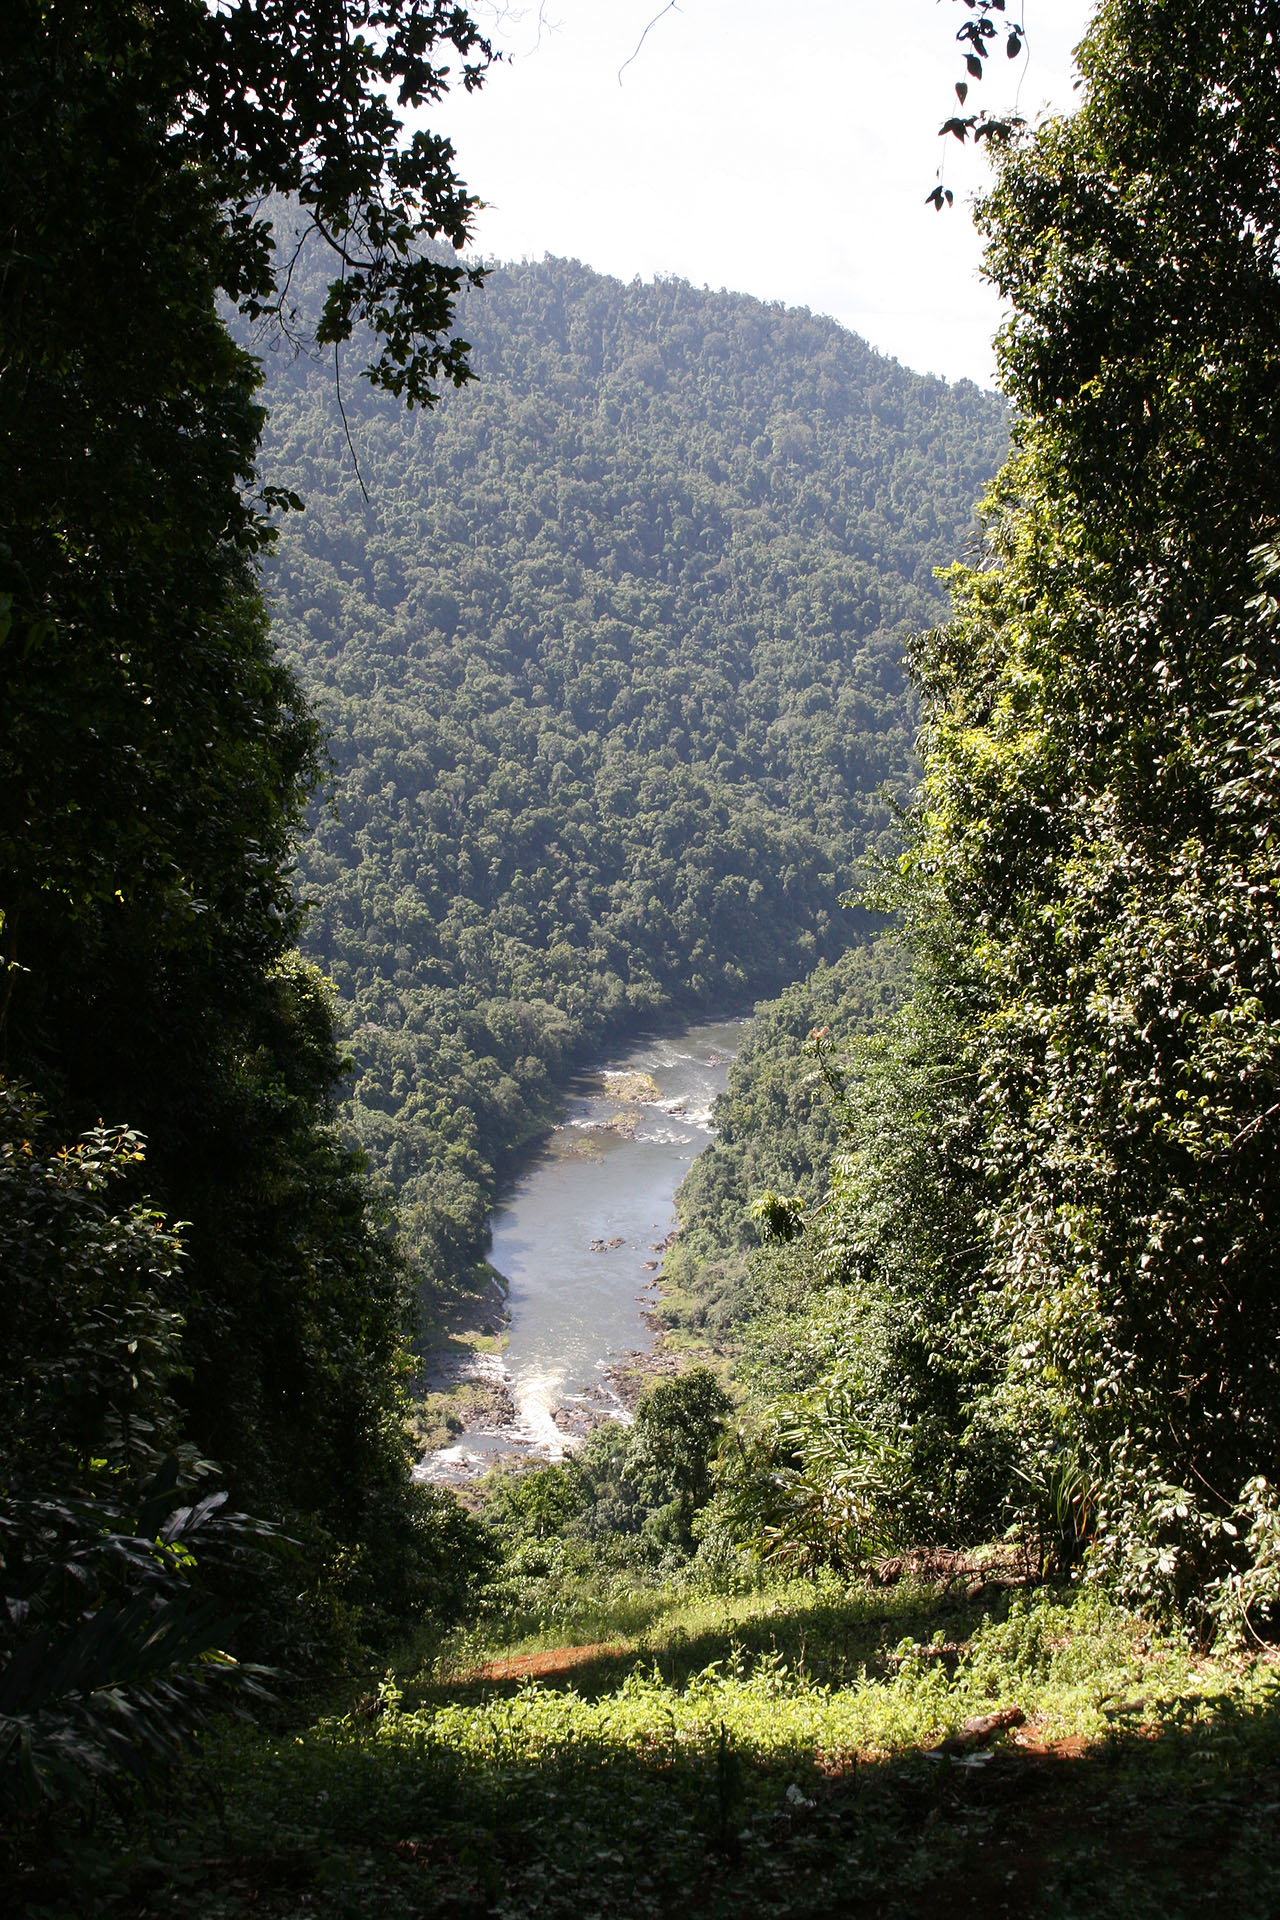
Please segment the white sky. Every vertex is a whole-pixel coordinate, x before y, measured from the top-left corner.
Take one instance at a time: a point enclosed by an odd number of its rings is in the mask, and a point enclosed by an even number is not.
[[[964,204],[985,176],[985,164],[936,129],[956,105],[952,86],[963,74],[953,37],[967,11],[953,0],[684,0],[658,17],[663,0],[545,0],[495,7],[481,0],[471,10],[510,56],[474,96],[451,97],[430,114],[430,126],[454,140],[462,176],[486,205],[475,232],[479,252],[502,261],[562,254],[624,279],[669,274],[828,314],[914,369],[994,384],[991,337],[1000,317],[994,292],[978,280],[979,242]],[[1025,11],[1029,31],[1027,59],[1009,63],[1001,49],[967,107],[1017,104],[1033,120],[1044,107],[1069,108],[1073,99],[1071,53],[1092,11],[1090,0],[1010,0],[1009,14]],[[956,207],[940,215],[924,203],[945,148],[946,181],[956,192]]]

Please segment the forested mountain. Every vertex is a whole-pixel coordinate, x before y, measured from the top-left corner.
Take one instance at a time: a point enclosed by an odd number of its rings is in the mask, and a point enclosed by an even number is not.
[[[410,417],[364,386],[342,388],[360,476],[345,445],[333,363],[268,353],[266,476],[307,498],[267,566],[277,630],[330,730],[335,787],[300,858],[300,888],[314,904],[305,941],[349,1007],[356,1069],[350,1128],[402,1195],[415,1245],[439,1273],[479,1244],[495,1160],[544,1122],[556,1070],[606,1033],[672,1007],[737,1003],[835,956],[858,930],[837,906],[860,854],[892,831],[882,786],[902,791],[911,777],[912,708],[902,662],[908,636],[943,610],[932,569],[965,547],[975,497],[1005,448],[1003,403],[906,372],[828,320],[673,281],[624,286],[570,262],[495,268],[461,314],[479,381]]]
[[[885,1027],[910,989],[910,956],[890,933],[848,949],[833,965],[823,964],[774,999],[759,1003],[715,1110],[716,1138],[694,1161],[676,1196],[681,1236],[665,1260],[659,1318],[664,1325],[731,1356],[749,1324],[770,1311],[759,1286],[766,1264],[755,1257],[762,1238],[777,1232],[771,1221],[797,1222],[826,1199],[832,1161],[842,1148],[841,1113],[821,1066],[859,1037]]]

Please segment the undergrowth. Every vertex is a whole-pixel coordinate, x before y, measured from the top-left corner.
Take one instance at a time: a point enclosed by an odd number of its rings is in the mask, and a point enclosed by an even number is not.
[[[54,1870],[28,1842],[10,1877],[32,1914],[153,1915],[188,1907],[218,1920],[249,1916],[493,1916],[493,1920],[646,1920],[671,1915],[792,1917],[1033,1912],[1056,1916],[1271,1915],[1280,1910],[1280,1713],[1273,1665],[1203,1657],[1183,1639],[1157,1635],[1089,1590],[962,1596],[924,1587],[748,1579],[726,1592],[691,1574],[665,1589],[554,1580],[540,1601],[443,1644],[409,1646],[396,1667],[343,1705],[300,1727],[222,1733],[171,1784],[166,1806],[123,1827],[85,1832]],[[929,1751],[973,1716],[1016,1706],[1026,1724],[997,1745],[952,1757]]]

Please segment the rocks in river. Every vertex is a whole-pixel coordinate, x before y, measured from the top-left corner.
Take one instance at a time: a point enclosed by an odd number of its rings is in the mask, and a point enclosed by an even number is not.
[[[679,1229],[672,1229],[662,1242],[650,1243],[650,1250],[656,1252],[666,1252],[677,1242],[679,1235]]]
[[[662,1101],[662,1093],[651,1074],[638,1070],[606,1070],[603,1076],[609,1095],[627,1102],[656,1104]]]
[[[503,1372],[486,1370],[460,1379],[449,1397],[450,1403],[445,1410],[445,1421],[451,1432],[458,1433],[467,1430],[498,1431],[513,1423],[517,1417],[517,1407],[510,1383]]]
[[[576,1126],[562,1126],[554,1129],[547,1143],[549,1152],[558,1158],[575,1159],[597,1162],[604,1158],[599,1140],[595,1135],[608,1129],[597,1129],[594,1134]]]
[[[517,1408],[513,1393],[507,1381],[490,1379],[481,1383],[477,1381],[477,1388],[483,1387],[483,1391],[477,1391],[473,1400],[470,1425],[491,1430],[501,1429],[514,1423],[517,1417]]]
[[[558,1431],[568,1437],[584,1440],[611,1417],[594,1406],[577,1404],[570,1406],[558,1406],[552,1410],[551,1418]]]
[[[656,1261],[647,1261],[642,1264],[646,1271],[657,1271],[659,1267],[660,1263]]]
[[[418,1444],[425,1450],[426,1460],[414,1473],[417,1479],[453,1478],[453,1468],[443,1469],[434,1457],[460,1435],[470,1432],[498,1433],[517,1421],[517,1409],[510,1382],[500,1359],[495,1355],[465,1352],[429,1356],[430,1373],[419,1377],[410,1423]],[[459,1471],[463,1479],[470,1477],[470,1468]]]
[[[611,1238],[596,1238],[589,1243],[588,1251],[596,1253],[611,1251],[625,1244],[625,1236],[618,1235]]]

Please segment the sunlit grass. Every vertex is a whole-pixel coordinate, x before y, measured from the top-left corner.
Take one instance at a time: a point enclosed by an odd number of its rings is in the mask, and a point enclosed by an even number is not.
[[[1089,1591],[973,1595],[933,1588],[754,1578],[723,1592],[693,1575],[645,1588],[615,1577],[519,1586],[515,1609],[439,1646],[408,1646],[396,1667],[336,1710],[286,1732],[222,1734],[184,1776],[131,1913],[172,1911],[165,1876],[203,1916],[493,1916],[495,1920],[665,1920],[665,1916],[806,1920],[858,1910],[882,1920],[935,1911],[948,1886],[991,1910],[1157,1920],[1216,1911],[1272,1917],[1280,1908],[1280,1726],[1272,1662],[1201,1658],[1182,1636],[1158,1634]],[[1016,1706],[1026,1720],[984,1758],[931,1752],[973,1716]],[[489,1663],[542,1654],[536,1677],[486,1676]],[[1180,1891],[1174,1863],[1193,1856],[1196,1876]]]

